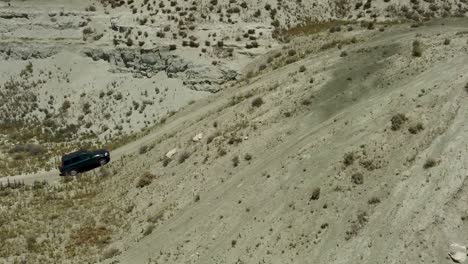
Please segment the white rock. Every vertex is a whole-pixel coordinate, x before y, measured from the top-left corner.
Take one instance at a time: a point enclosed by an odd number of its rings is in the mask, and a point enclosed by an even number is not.
[[[168,158],[172,158],[177,152],[177,148],[175,148],[173,149],[168,152],[167,152],[165,156]]]
[[[195,142],[199,142],[203,137],[203,133],[198,133],[200,134],[195,135],[192,140]]]
[[[464,246],[460,245],[456,243],[452,243],[450,246],[450,250],[448,254],[453,261],[457,263],[462,263],[466,260],[467,254],[467,248]]]

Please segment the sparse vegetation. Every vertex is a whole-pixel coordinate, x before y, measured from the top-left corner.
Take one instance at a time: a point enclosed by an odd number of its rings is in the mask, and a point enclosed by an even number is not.
[[[146,153],[149,149],[150,148],[146,145],[142,145],[141,147],[140,145],[139,152],[140,155]]]
[[[421,131],[424,130],[424,127],[422,123],[418,122],[418,123],[414,125],[409,127],[408,130],[411,134],[417,134]]]
[[[399,130],[404,123],[408,120],[406,116],[403,114],[399,113],[393,116],[392,115],[391,122],[391,128],[394,132],[395,131]]]
[[[232,240],[231,243],[231,247],[235,247],[237,243],[237,241],[236,240]]]
[[[137,182],[136,187],[141,188],[142,188],[150,184],[151,184],[155,177],[153,174],[148,171],[147,171],[142,174],[144,175],[141,175]]]
[[[233,166],[236,167],[238,166],[240,160],[239,159],[239,155],[238,157],[237,155],[233,157],[232,160]]]
[[[144,230],[143,232],[143,236],[147,236],[151,234],[153,231],[155,227],[154,224],[149,224]]]
[[[316,188],[314,188],[311,195],[310,200],[318,200],[320,196],[320,190],[322,190],[318,187]]]
[[[257,108],[264,104],[264,102],[262,98],[260,97],[258,97],[254,99],[251,104],[253,108],[254,107]]]
[[[351,176],[351,180],[353,184],[360,185],[364,183],[364,177],[362,173],[356,173]]]
[[[355,159],[354,152],[349,152],[344,155],[343,163],[346,167],[352,165],[354,163]]]
[[[421,42],[419,40],[415,40],[412,45],[413,47],[412,51],[412,55],[416,57],[421,57],[423,52]]]
[[[363,228],[368,221],[368,217],[366,212],[364,211],[360,211],[362,212],[358,212],[357,217],[351,224],[350,228],[347,232],[346,230],[345,239],[346,240],[348,240],[357,235],[359,231]]]
[[[437,161],[435,159],[431,158],[430,158],[426,160],[423,166],[424,169],[428,169],[436,166],[437,165]]]
[[[179,164],[183,163],[189,158],[191,154],[187,151],[183,151],[179,156],[178,161]]]
[[[368,200],[368,204],[372,205],[373,204],[377,204],[381,202],[379,198],[377,197],[373,197]]]
[[[64,9],[69,18],[61,17],[41,32],[51,30],[87,32],[89,42],[76,46],[87,58],[63,64],[63,54],[54,56],[57,49],[39,48],[50,36],[35,42],[36,34],[24,37],[24,42],[39,47],[31,52],[6,41],[0,51],[5,60],[5,70],[13,63],[15,72],[10,81],[0,84],[0,175],[12,175],[42,169],[55,169],[60,162],[60,155],[82,146],[110,149],[114,157],[108,165],[75,177],[63,177],[55,184],[13,182],[0,186],[0,196],[4,210],[0,210],[0,257],[9,263],[84,263],[124,261],[146,243],[162,246],[141,256],[140,260],[152,263],[223,262],[298,262],[311,259],[308,252],[345,249],[354,241],[343,242],[357,235],[367,222],[367,209],[373,224],[380,223],[378,210],[384,209],[396,183],[407,178],[407,167],[418,164],[428,170],[441,161],[419,159],[427,146],[450,124],[458,104],[464,103],[452,86],[457,85],[468,93],[460,68],[446,67],[455,70],[446,85],[423,83],[429,69],[450,62],[454,52],[464,48],[466,33],[453,37],[453,47],[441,46],[449,31],[429,39],[425,31],[431,23],[415,30],[404,24],[395,29],[379,21],[396,18],[406,4],[338,1],[323,5],[302,0],[263,2],[237,0],[179,1],[101,0],[113,7],[123,2],[121,9],[113,11],[98,5],[99,13],[74,12]],[[433,15],[424,13],[430,1],[410,0],[407,19],[423,21]],[[346,19],[349,10],[358,7],[348,21],[315,22],[311,20],[325,8],[323,15]],[[434,181],[434,169],[426,171],[418,186]],[[411,58],[411,36],[420,32],[417,51],[413,43],[413,55],[425,59]],[[395,43],[377,41],[405,31],[405,38],[394,37]],[[388,232],[374,232],[374,225],[361,235],[386,236]],[[18,20],[21,33],[21,24],[35,25],[32,17]],[[365,251],[376,250],[374,241],[364,241]],[[68,33],[54,41],[62,45],[68,42]],[[385,115],[387,109],[401,109],[410,117],[395,112]],[[292,37],[322,31],[322,27],[329,31],[314,36]],[[455,150],[442,160],[449,162],[460,151]],[[90,67],[82,77],[86,63],[98,67],[95,74]],[[394,12],[379,12],[382,6],[398,9]],[[422,96],[416,97],[419,85],[427,90]],[[369,32],[365,28],[383,29],[387,33]],[[53,180],[57,178],[55,170],[45,174]],[[171,118],[171,111],[180,108],[182,112]],[[281,43],[270,39],[271,29]],[[245,77],[239,71],[249,62]],[[148,135],[143,140],[133,141],[139,135]],[[105,28],[110,17],[115,25]],[[121,249],[129,252],[120,259]],[[165,236],[172,241],[164,247]],[[335,257],[331,251],[321,255]],[[223,92],[207,97],[218,89]],[[115,150],[131,141],[131,145]],[[358,235],[356,243],[363,241]]]
[[[11,154],[22,153],[26,153],[33,156],[39,155],[44,153],[46,150],[43,146],[36,144],[18,144],[14,146],[9,150],[10,155]]]

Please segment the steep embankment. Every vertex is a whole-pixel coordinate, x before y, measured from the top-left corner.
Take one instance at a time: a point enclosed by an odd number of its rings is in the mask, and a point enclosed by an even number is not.
[[[122,254],[115,258],[125,263],[304,263],[312,261],[321,263],[402,262],[432,261],[445,264],[448,245],[452,242],[464,243],[463,237],[468,231],[463,221],[465,213],[460,204],[464,191],[467,130],[465,120],[468,110],[465,106],[468,62],[464,21],[447,21],[414,29],[398,27],[371,36],[357,37],[357,44],[344,45],[340,50],[332,49],[306,55],[304,59],[256,77],[249,84],[234,88],[237,95],[223,107],[187,124],[182,130],[175,130],[157,143],[154,149],[129,163],[117,192],[124,195],[135,207],[129,215],[132,225],[120,234]],[[146,187],[127,189],[138,182],[133,168],[153,173],[155,178]],[[319,43],[305,39],[292,42],[290,48],[299,54]],[[166,164],[163,155],[176,146],[181,154]],[[422,44],[422,57],[413,56],[413,42],[417,38]],[[202,131],[209,141],[193,142],[190,138]]]
[[[104,168],[71,181],[67,179],[50,186],[39,184],[30,187],[0,188],[2,203],[0,237],[4,244],[0,249],[1,260],[8,263],[23,260],[33,263],[67,262],[176,263],[350,263],[374,262],[385,263],[448,262],[445,251],[451,242],[463,243],[468,231],[464,206],[467,150],[466,107],[468,66],[466,20],[436,21],[419,27],[407,25],[388,26],[369,24],[362,28],[352,25],[328,32],[294,39],[283,48],[271,51],[248,66],[249,76],[214,95],[189,105],[173,115],[143,138],[114,151],[112,155],[119,158]],[[164,156],[175,147],[177,152],[171,159]],[[192,139],[201,132],[202,140]]]

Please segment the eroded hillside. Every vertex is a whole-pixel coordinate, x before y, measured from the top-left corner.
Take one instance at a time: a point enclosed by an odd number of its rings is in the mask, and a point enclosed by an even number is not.
[[[223,89],[229,82],[256,75],[259,69],[247,66],[260,56],[274,51],[298,35],[315,33],[327,30],[331,32],[351,31],[357,28],[367,28],[372,31],[385,30],[384,26],[407,20],[417,27],[422,22],[436,17],[463,16],[466,12],[466,1],[283,1],[199,0],[193,1],[169,0],[37,1],[0,1],[1,66],[0,85],[0,176],[53,170],[61,153],[80,148],[105,146],[113,149],[131,141],[136,133],[142,133],[162,123],[182,107]],[[270,62],[265,62],[260,69],[266,69]]]
[[[0,250],[0,255],[5,263],[24,260],[29,263],[69,262],[140,263],[416,263],[424,262],[450,263],[446,252],[451,242],[464,243],[467,232],[465,198],[467,143],[466,114],[468,51],[465,19],[446,19],[417,24],[350,24],[315,34],[292,38],[289,42],[270,49],[247,65],[245,77],[228,83],[217,93],[188,105],[141,138],[112,152],[119,156],[106,167],[73,180],[65,178],[59,183],[12,186],[2,189],[1,234],[5,245]],[[167,157],[172,149],[175,155]]]

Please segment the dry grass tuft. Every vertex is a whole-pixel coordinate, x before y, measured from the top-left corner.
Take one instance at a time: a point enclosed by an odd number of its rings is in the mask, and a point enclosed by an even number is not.
[[[142,188],[150,184],[155,178],[155,176],[149,172],[147,170],[138,180],[136,187],[141,188]]]

